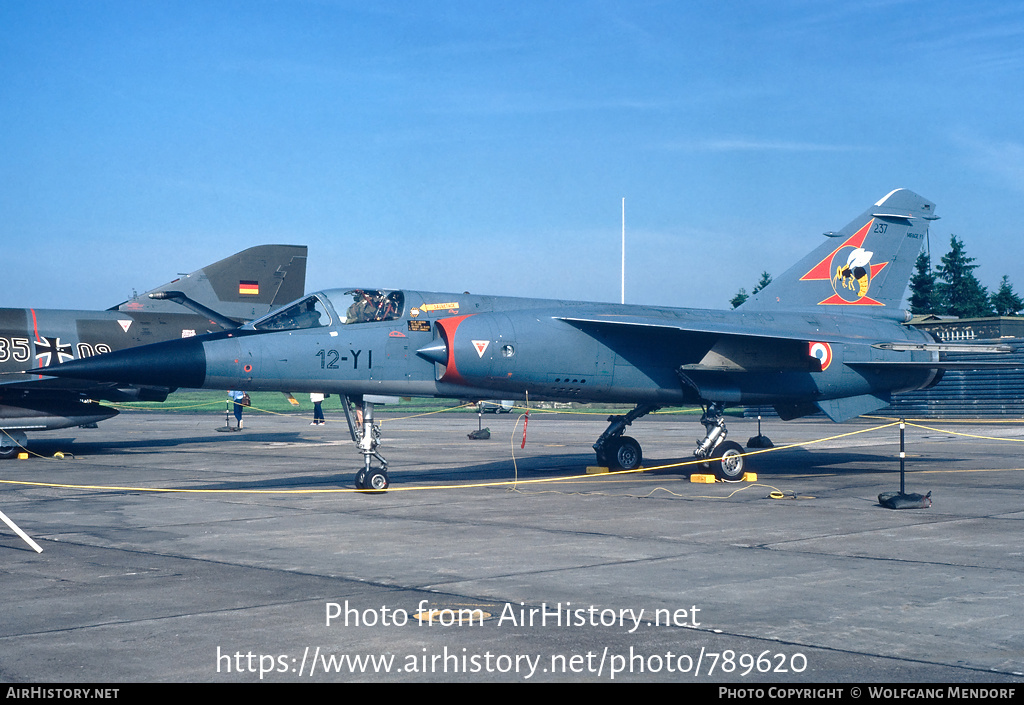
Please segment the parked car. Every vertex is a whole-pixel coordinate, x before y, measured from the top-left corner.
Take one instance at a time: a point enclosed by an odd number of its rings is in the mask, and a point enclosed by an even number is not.
[[[483,413],[510,413],[514,407],[514,402],[509,400],[482,400],[478,403]]]

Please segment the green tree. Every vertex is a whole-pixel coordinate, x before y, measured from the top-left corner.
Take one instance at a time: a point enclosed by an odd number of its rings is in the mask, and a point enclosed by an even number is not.
[[[949,253],[942,257],[941,263],[936,269],[937,279],[936,290],[942,305],[942,313],[967,318],[990,316],[993,312],[986,288],[978,281],[973,272],[978,266],[973,264],[974,259],[966,256],[963,244],[956,235],[951,235],[951,248]]]
[[[757,285],[752,289],[751,295],[755,295],[762,290],[772,282],[772,276],[766,271],[762,271],[761,278]]]
[[[941,309],[936,290],[935,275],[931,268],[930,256],[923,251],[916,260],[915,272],[911,279],[910,284],[911,295],[909,304],[911,313],[918,314],[936,313]]]
[[[1014,292],[1011,284],[1009,283],[1008,276],[1004,275],[1002,278],[999,290],[991,296],[990,302],[997,315],[1004,316],[1014,315],[1024,307],[1024,301]]]
[[[741,305],[751,296],[756,294],[772,282],[772,277],[767,271],[763,271],[759,282],[748,295],[745,288],[740,288],[737,294],[730,300],[733,310]]]

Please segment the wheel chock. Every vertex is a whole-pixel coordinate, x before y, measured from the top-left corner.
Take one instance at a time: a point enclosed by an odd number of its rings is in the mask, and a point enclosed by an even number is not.
[[[716,482],[716,476],[712,474],[691,474],[689,479],[691,483],[695,483],[712,484]]]
[[[610,472],[610,468],[603,466],[586,466],[586,474],[605,474]]]

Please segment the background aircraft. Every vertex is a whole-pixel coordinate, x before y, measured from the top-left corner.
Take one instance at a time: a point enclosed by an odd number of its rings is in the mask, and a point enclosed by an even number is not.
[[[721,311],[344,287],[312,294],[239,330],[165,343],[33,371],[49,375],[155,386],[338,393],[362,402],[365,417],[357,440],[365,462],[356,475],[356,487],[382,490],[389,485],[387,461],[378,453],[379,429],[373,422],[373,395],[430,396],[633,403],[630,413],[609,418],[609,426],[594,444],[599,465],[638,468],[643,459],[640,444],[622,432],[639,417],[667,405],[702,404],[705,434],[693,452],[725,479],[739,479],[743,470],[742,446],[728,439],[723,410],[728,405],[772,405],[785,420],[821,411],[838,422],[887,406],[891,393],[934,385],[949,364],[939,360],[942,347],[927,333],[902,324],[910,317],[900,308],[912,269],[934,214],[935,205],[910,191],[897,188],[841,230],[829,233],[818,247],[735,311]]]
[[[117,411],[88,400],[127,401],[163,401],[171,390],[163,385],[144,386],[49,379],[20,373],[28,366],[42,366],[76,360],[136,346],[234,328],[304,294],[307,250],[306,246],[268,245],[250,248],[103,311],[20,309],[0,309],[0,398],[0,458],[12,458],[27,442],[26,431],[49,430],[93,423],[117,415]]]

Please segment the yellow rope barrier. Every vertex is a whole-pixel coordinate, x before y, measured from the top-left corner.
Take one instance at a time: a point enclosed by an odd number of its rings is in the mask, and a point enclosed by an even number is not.
[[[947,433],[952,435],[987,440],[1014,442],[1024,442],[1024,438],[993,437],[941,429],[936,428],[914,423],[908,421],[906,425],[934,432]]]
[[[519,484],[534,484],[559,482],[598,481],[611,476],[629,475],[705,463],[705,459],[695,459],[678,463],[626,470],[612,471],[598,475],[585,474],[527,480],[516,479],[505,481],[500,481],[408,487],[393,487],[381,492],[396,492],[512,486]],[[150,488],[127,486],[99,486],[5,480],[0,480],[0,484],[9,484],[67,489],[121,491],[177,493],[238,494],[312,494],[365,493],[375,491],[340,488],[325,490],[215,490],[167,488]],[[899,423],[895,422],[889,424],[832,436],[826,438],[744,453],[744,457],[753,455],[799,447],[883,429]]]
[[[153,488],[130,486],[79,485],[8,480],[0,480],[0,484],[63,489],[198,494],[336,494],[421,491],[500,487],[508,487],[513,490],[520,485],[586,481],[590,482],[603,480],[609,477],[629,475],[696,465],[706,465],[715,460],[697,458],[690,460],[628,470],[612,471],[598,475],[585,474],[527,480],[519,480],[514,448],[514,440],[519,421],[512,430],[512,457],[516,472],[513,480],[406,487],[394,487],[380,491],[342,488],[322,489],[262,489],[258,490],[230,489]],[[900,420],[817,439],[743,453],[738,457],[747,457],[833,441],[861,434],[879,431],[899,425]],[[905,422],[910,426],[929,431],[986,440],[1018,442],[1024,442],[1024,438],[1003,438],[958,432],[915,423]],[[473,404],[464,404],[459,406],[386,420],[390,422],[412,419],[465,408]],[[728,499],[739,491],[758,485],[754,483],[738,489],[723,497],[698,497],[712,499]],[[772,487],[773,492],[769,496],[776,499],[788,498],[789,494]],[[283,416],[298,416],[251,407],[255,411]],[[649,495],[664,488],[654,488]],[[44,458],[37,454],[31,453],[37,457]]]

